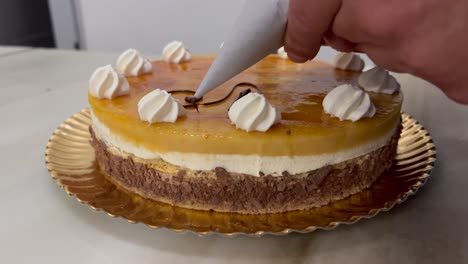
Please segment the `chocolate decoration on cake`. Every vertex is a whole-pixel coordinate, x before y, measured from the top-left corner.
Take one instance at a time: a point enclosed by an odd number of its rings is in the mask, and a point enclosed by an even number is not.
[[[193,96],[189,96],[185,97],[185,100],[188,104],[183,105],[184,108],[194,108],[198,111],[198,107],[201,106],[212,106],[221,103],[225,101],[233,94],[235,89],[240,86],[248,86],[254,89],[259,93],[261,93],[261,91],[258,87],[257,85],[250,83],[246,82],[242,82],[233,86],[229,92],[226,96],[220,99],[208,102],[201,103],[197,103],[203,99],[203,97],[199,98],[197,98]],[[171,94],[180,93],[196,94],[195,93],[195,91],[189,90],[173,90],[167,92]],[[240,92],[238,98],[235,100],[237,100],[250,93],[251,93],[251,89],[247,89]]]
[[[251,91],[250,89],[247,89],[243,91],[239,94],[239,97],[235,100],[238,100],[244,96],[252,92]]]
[[[189,97],[185,97],[185,101],[189,103],[189,105],[184,105],[185,108],[191,107],[195,108],[197,112],[199,112],[198,107],[198,106],[197,102],[201,100],[203,98]]]

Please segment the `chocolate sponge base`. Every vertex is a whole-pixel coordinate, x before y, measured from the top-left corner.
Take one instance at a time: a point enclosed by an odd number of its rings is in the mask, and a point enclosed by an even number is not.
[[[147,198],[177,206],[194,209],[253,214],[282,212],[294,210],[299,210],[322,206],[336,200],[342,199],[368,188],[383,172],[391,167],[396,151],[400,131],[398,129],[388,144],[368,154],[336,164],[327,166],[304,173],[291,175],[285,171],[281,177],[275,177],[270,175],[256,176],[229,172],[222,168],[217,168],[211,171],[193,171],[168,164],[172,169],[166,171],[158,169],[151,165],[151,161],[147,161],[128,155],[124,156],[114,153],[104,141],[97,139],[91,128],[92,144],[95,150],[97,162],[103,172],[123,188]],[[158,163],[164,162],[159,159]]]

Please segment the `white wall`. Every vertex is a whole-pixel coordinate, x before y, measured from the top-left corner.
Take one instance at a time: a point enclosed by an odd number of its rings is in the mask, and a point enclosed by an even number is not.
[[[94,51],[115,52],[120,52],[130,47],[138,49],[145,54],[160,54],[164,45],[173,40],[182,40],[193,54],[204,54],[215,53],[227,32],[239,13],[244,0],[109,0],[48,0],[52,3],[57,2],[54,14],[59,14],[58,24],[63,28],[62,33],[58,32],[58,39],[65,39],[69,43],[73,38],[72,33],[76,35],[82,49]],[[316,59],[327,61],[332,61],[337,52],[325,46],[321,50]],[[77,32],[72,28],[73,18],[69,11],[70,7],[74,7],[76,14]],[[368,66],[371,62],[364,56]],[[60,34],[64,35],[64,38],[60,38]]]
[[[110,51],[119,52],[130,47],[136,48],[145,53],[154,54],[159,54],[166,43],[174,40],[181,40],[188,46],[193,53],[199,54],[214,53],[223,39],[225,33],[233,22],[237,15],[243,2],[242,0],[138,0],[134,1],[128,0],[76,0],[77,9],[79,9],[79,22],[83,36],[82,44],[87,50],[98,51]]]

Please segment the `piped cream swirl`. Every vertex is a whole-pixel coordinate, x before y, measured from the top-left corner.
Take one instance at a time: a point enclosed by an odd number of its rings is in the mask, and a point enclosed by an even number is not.
[[[364,117],[371,117],[375,115],[376,109],[368,94],[361,89],[352,85],[348,84],[344,84],[335,88],[329,92],[326,96],[323,101],[323,107],[326,113],[338,118],[342,121],[345,120],[350,120],[354,122]]]
[[[143,96],[138,103],[138,110],[140,119],[149,123],[166,122],[175,123],[178,117],[185,115],[186,112],[181,103],[170,95],[166,90],[157,89]]]
[[[338,53],[335,58],[334,63],[335,61],[335,67],[339,69],[351,71],[355,71],[360,72],[364,67],[364,61],[357,55],[351,52],[351,53],[338,52]]]
[[[236,125],[236,127],[244,130],[248,132],[251,131],[258,131],[265,132],[273,125],[277,123],[281,120],[281,115],[266,99],[263,95],[256,93],[249,93],[233,103],[229,110],[228,115],[232,123]]]
[[[165,46],[162,53],[163,60],[170,63],[174,63],[176,64],[186,62],[190,60],[191,59],[191,55],[182,42],[178,41],[173,41]]]
[[[279,48],[277,52],[278,56],[283,59],[288,59],[288,56],[286,51],[285,50],[284,46],[280,48]]]
[[[120,75],[117,71],[113,69],[111,65],[107,65],[102,67],[97,68],[92,75],[89,81],[89,91],[91,95],[98,98],[103,99],[103,98],[112,99],[116,97],[129,94],[130,88],[128,82],[124,76]]]
[[[375,92],[379,93],[392,94],[400,90],[400,86],[396,79],[391,75],[386,70],[379,67],[375,67],[363,73],[359,76],[358,81],[359,85],[364,89],[368,91]]]
[[[117,60],[116,67],[118,72],[127,76],[137,76],[149,73],[152,71],[152,64],[146,59],[144,59],[138,51],[134,49],[128,49],[119,56]]]

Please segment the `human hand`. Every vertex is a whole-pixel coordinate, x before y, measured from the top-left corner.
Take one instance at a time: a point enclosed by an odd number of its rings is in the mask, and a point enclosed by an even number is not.
[[[443,90],[446,95],[457,102],[468,104],[468,66],[468,1],[460,0],[441,1],[437,0],[389,0],[385,1],[365,0],[290,0],[289,18],[285,40],[285,48],[291,60],[298,62],[304,62],[315,57],[323,42],[340,51],[347,52],[355,51],[366,53],[377,65],[392,71],[409,73],[430,81]]]

